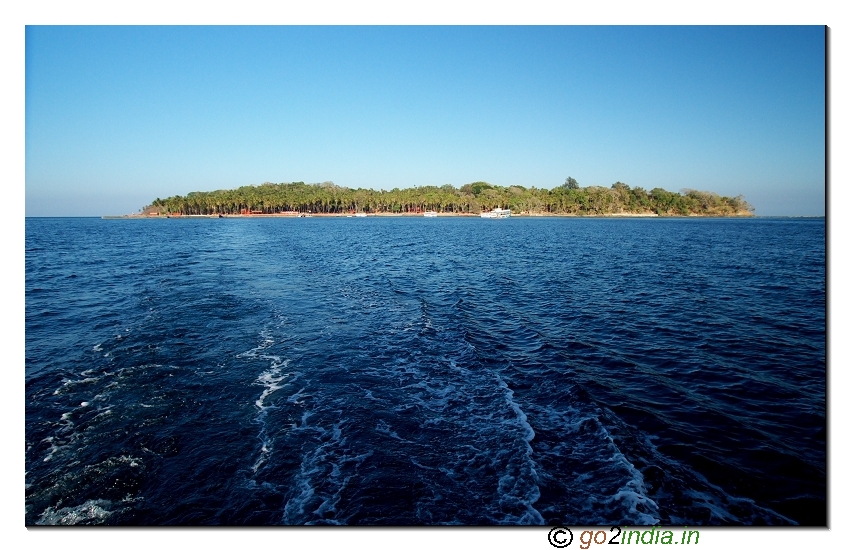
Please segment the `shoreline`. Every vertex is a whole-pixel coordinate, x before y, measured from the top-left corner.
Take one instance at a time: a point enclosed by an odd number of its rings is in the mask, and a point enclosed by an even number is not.
[[[102,219],[247,219],[270,218],[344,218],[365,217],[353,214],[335,213],[318,213],[303,215],[288,213],[278,213],[276,214],[241,214],[185,215],[181,214],[171,215],[148,215],[144,214],[110,215],[101,216]],[[730,215],[703,215],[699,214],[681,215],[660,215],[656,213],[622,213],[600,214],[586,214],[524,213],[522,214],[512,214],[510,218],[653,218],[754,218],[758,216],[748,213],[738,213]],[[426,217],[421,213],[366,213],[366,217],[409,218]],[[458,218],[480,218],[480,214],[464,213],[438,213],[435,217]]]

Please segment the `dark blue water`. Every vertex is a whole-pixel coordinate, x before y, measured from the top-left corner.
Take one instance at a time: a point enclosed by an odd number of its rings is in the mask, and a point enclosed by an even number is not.
[[[825,225],[823,220],[758,219],[541,219],[373,218],[114,220],[28,218],[26,222],[26,522],[130,525],[277,524],[819,524],[826,523],[825,336]]]

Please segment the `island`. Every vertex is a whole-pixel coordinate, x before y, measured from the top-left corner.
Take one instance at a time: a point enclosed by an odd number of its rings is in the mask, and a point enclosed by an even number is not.
[[[163,199],[157,198],[133,217],[177,217],[290,216],[395,215],[422,215],[426,212],[442,215],[473,216],[498,208],[509,209],[516,215],[539,216],[706,216],[711,217],[754,216],[754,209],[742,196],[726,197],[712,192],[687,189],[674,193],[657,187],[649,191],[639,187],[632,187],[619,181],[608,187],[596,186],[580,187],[575,179],[568,177],[563,185],[550,189],[514,185],[506,187],[478,181],[456,188],[452,185],[416,187],[390,190],[352,189],[329,182],[309,184],[302,182],[280,183],[266,183],[225,190],[191,192],[184,196],[177,195]]]

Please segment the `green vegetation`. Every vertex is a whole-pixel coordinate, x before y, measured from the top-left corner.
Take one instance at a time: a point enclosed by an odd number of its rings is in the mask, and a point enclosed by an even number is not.
[[[313,184],[298,182],[274,184],[268,182],[258,186],[244,186],[237,189],[190,193],[157,200],[143,209],[142,214],[225,215],[252,213],[273,214],[284,212],[341,213],[361,212],[374,213],[416,213],[429,210],[445,213],[462,213],[475,214],[498,207],[509,208],[516,213],[564,215],[656,214],[660,216],[750,216],[754,210],[742,197],[722,197],[714,193],[685,189],[680,194],[656,188],[649,191],[617,181],[609,188],[594,186],[581,188],[575,179],[568,177],[564,184],[551,190],[515,186],[503,187],[479,181],[464,185],[459,190],[451,185],[418,187],[392,190],[350,189],[328,182]]]

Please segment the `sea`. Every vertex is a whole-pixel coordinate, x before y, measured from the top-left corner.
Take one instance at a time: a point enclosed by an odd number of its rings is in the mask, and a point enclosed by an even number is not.
[[[25,222],[25,525],[230,525],[826,525],[826,221],[801,218],[603,218],[315,217],[311,218],[171,219],[27,218]]]

